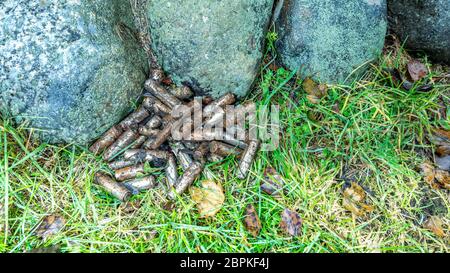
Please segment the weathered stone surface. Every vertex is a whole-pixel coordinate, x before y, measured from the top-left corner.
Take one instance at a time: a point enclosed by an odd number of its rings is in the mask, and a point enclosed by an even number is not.
[[[43,140],[56,143],[63,142],[71,142],[82,144],[91,141],[121,119],[131,108],[133,102],[141,92],[146,75],[146,57],[135,41],[128,26],[134,25],[128,1],[114,0],[60,0],[56,1],[38,0],[1,0],[0,8],[0,108],[12,114],[18,122],[28,122],[30,128],[37,128],[36,132]]]
[[[406,47],[413,50],[424,51],[437,61],[450,63],[450,0],[389,0],[388,3],[390,23],[390,28],[404,41],[406,41]]]
[[[215,97],[231,91],[240,96],[246,95],[254,80],[262,55],[263,44],[273,5],[273,0],[247,0],[209,1],[187,0],[182,1],[168,0],[152,0],[148,7],[148,11],[154,51],[165,71],[169,73],[177,84],[185,84],[189,86],[198,94],[206,93]]]
[[[324,0],[285,0],[276,21],[279,37],[277,48],[281,62],[291,70],[299,70],[303,76],[310,76],[323,82],[332,83],[342,82],[356,69],[354,76],[366,70],[364,64],[377,58],[383,49],[387,29],[386,10],[386,0],[350,0],[346,1]]]

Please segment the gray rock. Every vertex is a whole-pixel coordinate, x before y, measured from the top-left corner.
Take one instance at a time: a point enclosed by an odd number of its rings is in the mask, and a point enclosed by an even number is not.
[[[324,0],[285,0],[280,13],[276,20],[279,38],[276,44],[281,62],[291,70],[299,70],[303,76],[312,76],[314,79],[329,83],[336,83],[345,81],[354,70],[356,76],[365,71],[365,64],[378,58],[383,48],[387,29],[386,0],[350,0],[346,1]]]
[[[0,109],[11,114],[18,123],[26,122],[29,128],[34,128],[38,136],[45,141],[56,143],[69,142],[84,144],[96,138],[130,111],[134,100],[140,95],[146,75],[147,65],[146,57],[134,39],[133,30],[127,27],[133,25],[133,19],[128,1],[114,0],[60,0],[56,1],[40,0],[0,0]]]
[[[182,1],[168,0],[152,0],[148,7],[148,11],[154,51],[160,63],[177,84],[185,84],[191,87],[198,95],[207,94],[217,97],[227,92],[233,92],[239,96],[245,96],[249,90],[257,74],[262,54],[263,44],[273,5],[273,0],[247,0],[209,1],[187,0]]]
[[[406,44],[407,48],[426,52],[434,59],[438,61],[450,63],[450,0],[389,0],[388,3],[390,23],[390,27]]]

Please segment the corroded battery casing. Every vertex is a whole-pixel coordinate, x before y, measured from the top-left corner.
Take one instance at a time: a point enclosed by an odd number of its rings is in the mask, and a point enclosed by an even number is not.
[[[118,199],[123,202],[128,201],[131,196],[131,192],[125,187],[119,183],[115,181],[110,177],[106,175],[101,173],[97,173],[95,176],[95,181],[98,185],[102,186],[105,190],[106,191]]]

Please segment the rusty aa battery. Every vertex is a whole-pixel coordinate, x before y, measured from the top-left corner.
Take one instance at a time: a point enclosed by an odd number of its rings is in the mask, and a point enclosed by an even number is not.
[[[240,148],[232,146],[228,144],[223,143],[218,141],[212,141],[209,145],[210,152],[213,154],[220,155],[218,156],[226,157],[232,155],[238,156],[242,154],[242,150]]]
[[[149,119],[145,124],[146,125],[141,126],[142,128],[151,129],[155,129],[159,128],[162,124],[162,118],[160,116],[156,115],[155,115]]]
[[[169,107],[164,104],[158,99],[152,96],[153,95],[149,95],[145,97],[142,105],[149,111],[159,114],[166,115],[170,114],[172,111]]]
[[[210,149],[210,147],[209,149],[210,143],[208,142],[203,142],[199,144],[194,151],[194,159],[197,161],[204,162],[207,155]]]
[[[141,122],[151,115],[150,114],[146,107],[142,106],[132,113],[126,118],[121,122],[120,121],[119,126],[124,130],[128,130],[131,126],[139,124]]]
[[[138,131],[140,135],[148,137],[155,138],[159,135],[160,131],[161,130],[156,129],[152,129],[144,127],[140,127]]]
[[[222,122],[222,127],[225,122],[225,112],[222,110],[212,114],[213,115],[209,118],[206,118],[204,123],[203,126],[205,128],[210,128],[219,124],[219,122]]]
[[[219,108],[223,107],[227,105],[231,105],[235,103],[236,99],[235,95],[232,93],[228,93],[226,94],[220,98],[212,102],[204,108],[204,114],[206,115],[210,115],[216,111]]]
[[[101,173],[96,173],[95,178],[96,183],[103,187],[106,191],[121,201],[124,202],[128,201],[131,196],[131,193],[127,188],[113,180],[113,179],[106,175]]]
[[[175,157],[171,154],[169,157],[167,164],[166,171],[166,176],[170,186],[175,186],[178,180],[177,162],[176,161]]]
[[[141,148],[150,150],[150,148],[153,144],[155,140],[156,139],[152,137],[148,137],[147,139],[141,147]]]
[[[105,134],[92,145],[89,149],[92,153],[97,154],[112,145],[120,136],[123,132],[121,128],[118,126],[113,126],[112,128],[108,130]]]
[[[196,99],[200,100],[202,101],[202,105],[205,106],[209,105],[214,101],[212,97],[208,96],[198,96],[200,97],[195,97],[195,99],[189,102],[185,105],[188,107],[193,107]]]
[[[236,126],[231,126],[226,128],[226,135],[228,136],[232,136],[235,138],[233,139],[240,140],[242,143],[240,145],[241,148],[245,149],[247,144],[245,143],[248,142],[250,137],[250,132],[248,135],[244,126],[234,125]]]
[[[202,102],[204,106],[210,105],[214,100],[212,97],[208,96],[203,96],[202,98]]]
[[[124,182],[123,183],[123,184],[128,190],[132,192],[132,194],[137,194],[140,192],[154,188],[156,185],[156,180],[154,176],[148,176],[146,177],[138,178]]]
[[[112,162],[107,165],[113,170],[117,170],[132,166],[136,164],[136,162],[135,161],[127,160],[119,160]]]
[[[138,137],[138,138],[133,144],[130,148],[131,149],[137,149],[141,148],[144,143],[146,142],[148,137],[146,136],[141,135],[141,136]]]
[[[172,109],[179,105],[183,104],[182,103],[181,101],[156,82],[152,80],[147,80],[145,83],[145,89],[148,91],[157,98],[161,100],[162,102]]]
[[[136,165],[119,169],[115,171],[115,178],[119,181],[123,181],[133,179],[137,177],[137,176],[145,173],[145,165],[143,164],[138,164],[140,165]]]
[[[193,183],[200,175],[201,174],[203,169],[203,165],[202,164],[198,162],[194,162],[184,173],[183,175],[176,184],[174,189],[175,190],[170,192],[168,196],[171,201],[175,199],[177,195],[180,195],[184,193]]]
[[[152,69],[150,72],[150,76],[149,78],[157,83],[159,83],[164,79],[165,75],[164,76],[164,71],[160,69]]]
[[[256,106],[254,102],[250,101],[236,107],[233,114],[238,117],[242,116],[246,113],[251,113],[255,111],[256,110]],[[229,114],[228,112],[227,114]]]
[[[145,162],[151,162],[160,160],[165,161],[167,161],[169,157],[169,152],[163,151],[148,150],[140,149],[134,149],[132,150],[128,150],[124,152],[124,159],[142,163]]]
[[[172,95],[181,100],[186,100],[192,98],[194,94],[192,90],[188,87],[186,86],[182,86],[180,87],[170,88],[169,91]]]
[[[248,145],[248,144],[243,141],[240,140],[235,138],[235,137],[227,132],[225,132],[224,135],[223,139],[221,141],[223,142],[239,148],[244,150],[247,149]]]
[[[157,150],[163,143],[167,141],[167,139],[171,136],[173,125],[173,123],[168,123],[151,142],[147,143],[144,144],[144,148],[151,150]]]
[[[244,152],[240,161],[237,178],[241,179],[245,179],[247,176],[251,166],[255,158],[255,157],[260,145],[260,141],[250,141],[248,146],[247,148]]]
[[[134,128],[130,128],[121,135],[105,152],[103,156],[104,161],[109,161],[117,154],[126,148],[139,138],[138,134]]]
[[[196,141],[208,141],[217,140],[231,145],[242,149],[246,149],[248,146],[246,143],[237,139],[233,136],[227,132],[220,131],[214,130],[202,130],[200,131],[195,131],[192,135],[192,139]]]
[[[180,164],[183,170],[187,170],[193,163],[193,159],[192,158],[189,154],[185,152],[186,148],[182,143],[178,142],[174,142],[169,144],[173,152]]]
[[[206,118],[203,126],[204,127],[211,127],[216,125],[220,122],[226,126],[227,125],[225,121],[225,116],[230,117],[228,116],[234,115],[234,117],[241,117],[245,115],[245,113],[251,112],[253,111],[254,113],[255,105],[253,102],[247,102],[242,105],[238,106],[234,111],[229,109],[224,110],[221,108],[212,109],[212,108],[208,109],[202,114],[206,117],[209,115],[211,116],[210,118]],[[232,104],[228,104],[226,105],[230,105]]]
[[[186,149],[193,151],[194,151],[200,146],[199,143],[195,142],[187,141],[183,141],[183,145],[184,145]]]

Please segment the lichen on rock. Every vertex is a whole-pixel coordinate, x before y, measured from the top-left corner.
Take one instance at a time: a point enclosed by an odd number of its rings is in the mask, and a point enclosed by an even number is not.
[[[228,92],[232,92],[241,97],[247,94],[256,76],[263,53],[264,40],[273,5],[273,0],[244,0],[210,1],[187,0],[183,1],[165,0],[152,0],[147,7],[149,16],[154,51],[161,65],[177,84],[185,84],[192,88],[198,95],[209,94],[216,98]]]
[[[28,128],[35,128],[35,134],[45,141],[56,143],[66,142],[84,144],[93,140],[119,120],[131,110],[134,102],[141,93],[147,70],[145,55],[138,45],[134,35],[132,14],[128,1],[114,0],[110,1],[66,0],[55,1],[39,0],[21,1],[5,0],[0,3],[0,93],[0,107],[2,111],[11,114],[18,123],[26,122]]]
[[[303,77],[312,77],[323,82],[332,83],[344,82],[351,74],[358,75],[365,71],[368,63],[378,58],[383,48],[387,29],[386,0],[353,0],[345,1],[323,0],[284,0],[278,17],[276,23],[279,38],[276,44],[280,61],[291,70],[298,71]]]

